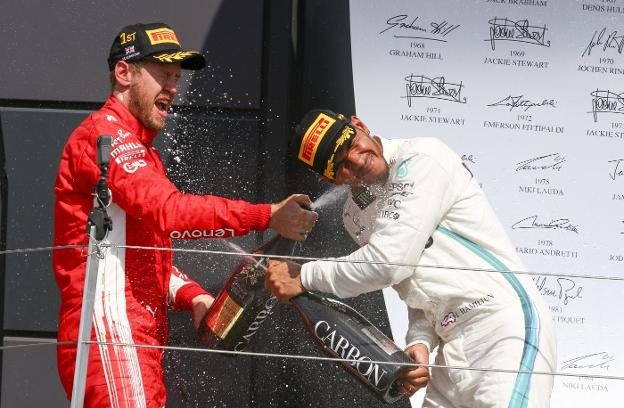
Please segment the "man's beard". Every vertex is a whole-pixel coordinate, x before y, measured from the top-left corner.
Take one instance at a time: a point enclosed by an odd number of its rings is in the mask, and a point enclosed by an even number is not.
[[[157,131],[161,130],[164,127],[165,121],[162,117],[153,114],[154,101],[151,101],[144,97],[144,93],[141,87],[138,83],[133,83],[129,89],[129,97],[128,106],[131,113],[142,123],[144,127],[150,130]]]

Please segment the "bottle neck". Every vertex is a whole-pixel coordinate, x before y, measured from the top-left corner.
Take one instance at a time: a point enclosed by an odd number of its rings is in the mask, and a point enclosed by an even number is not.
[[[297,241],[292,240],[285,238],[280,235],[277,235],[274,237],[261,247],[261,252],[265,254],[271,255],[279,255],[290,256],[294,255],[297,245]]]

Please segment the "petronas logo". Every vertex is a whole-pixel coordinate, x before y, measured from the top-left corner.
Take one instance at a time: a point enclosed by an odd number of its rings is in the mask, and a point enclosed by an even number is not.
[[[400,165],[397,170],[397,176],[399,179],[404,178],[408,175],[408,169],[409,163],[411,159],[408,159],[403,162]]]

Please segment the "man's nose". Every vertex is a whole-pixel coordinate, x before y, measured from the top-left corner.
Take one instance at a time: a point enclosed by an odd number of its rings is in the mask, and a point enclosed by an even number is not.
[[[346,157],[344,167],[346,171],[347,169],[346,175],[346,179],[350,182],[354,182],[358,174],[358,170],[363,163],[360,163],[361,159],[358,154],[353,151],[354,150],[349,150]]]
[[[164,89],[168,92],[172,94],[172,96],[175,96],[177,93],[177,87],[178,83],[177,80],[173,79],[166,82],[165,85]]]
[[[360,154],[356,149],[351,148],[348,153],[348,161],[351,171],[355,174],[364,164],[366,157],[364,154]]]
[[[175,96],[177,93],[177,84],[174,83],[174,84],[169,85],[165,87],[165,90],[173,96]]]

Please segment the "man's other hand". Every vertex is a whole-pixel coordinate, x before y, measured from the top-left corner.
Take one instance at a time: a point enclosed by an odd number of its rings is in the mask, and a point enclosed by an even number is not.
[[[192,307],[193,323],[196,330],[198,329],[201,322],[203,320],[215,299],[210,295],[206,294],[202,294],[197,296],[192,299]]]
[[[286,238],[294,240],[305,240],[317,221],[319,215],[315,212],[308,209],[311,207],[311,201],[307,195],[299,194],[294,194],[277,204],[272,204],[271,209],[271,218],[269,223],[269,227],[275,230],[281,235]]]
[[[409,369],[403,372],[397,380],[402,393],[410,397],[417,391],[428,384],[430,376],[428,366]],[[423,344],[416,344],[407,348],[406,352],[411,359],[417,364],[429,365],[429,351],[427,346]]]
[[[301,283],[300,275],[301,265],[290,261],[276,260],[269,260],[267,276],[265,278],[265,287],[279,299],[282,303],[288,303],[291,298],[300,294],[305,291]]]

